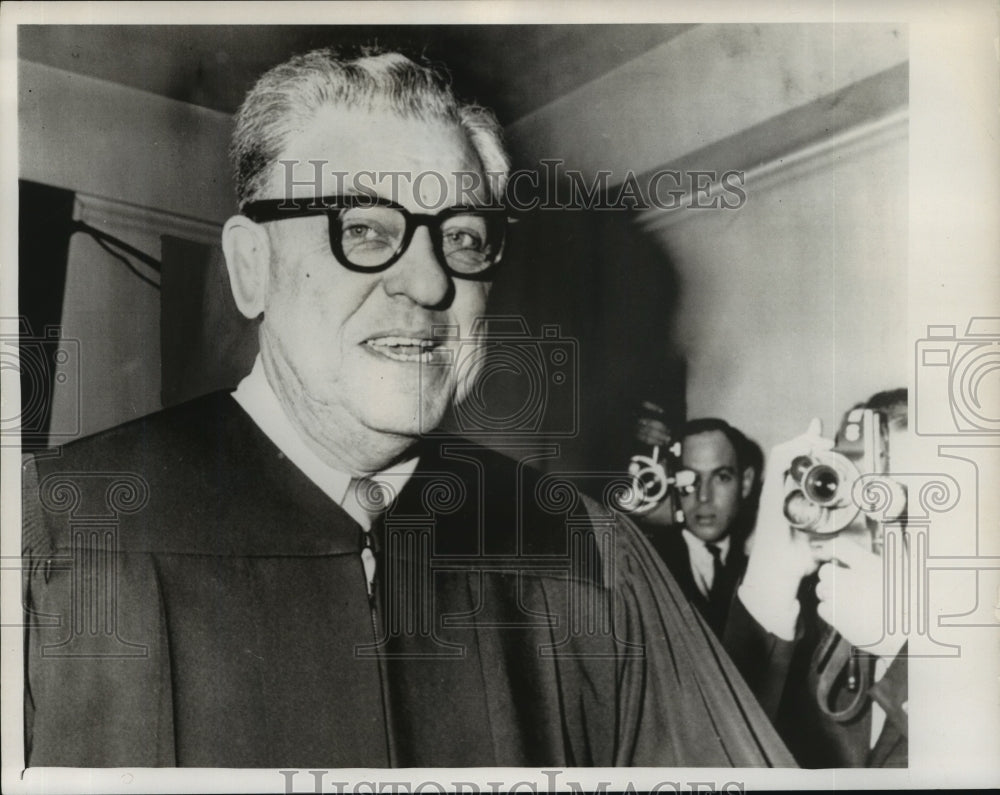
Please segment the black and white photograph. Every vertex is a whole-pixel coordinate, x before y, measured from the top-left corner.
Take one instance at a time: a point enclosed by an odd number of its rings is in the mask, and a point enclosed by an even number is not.
[[[1000,237],[1000,10],[995,3],[965,0],[941,9],[928,2],[763,4],[439,2],[325,3],[6,3],[0,11],[2,474],[2,786],[8,792],[334,792],[669,791],[993,787],[1000,779]]]

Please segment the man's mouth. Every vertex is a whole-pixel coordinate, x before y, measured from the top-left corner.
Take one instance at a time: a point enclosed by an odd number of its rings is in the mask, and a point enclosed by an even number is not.
[[[696,514],[695,519],[696,523],[700,525],[709,525],[714,524],[716,520],[716,516],[713,514]]]
[[[435,361],[435,354],[443,347],[442,341],[420,337],[394,335],[369,338],[364,344],[371,350],[394,361],[410,363],[430,363]]]

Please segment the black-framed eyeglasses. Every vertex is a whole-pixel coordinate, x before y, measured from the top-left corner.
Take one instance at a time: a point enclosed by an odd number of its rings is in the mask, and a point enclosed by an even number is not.
[[[257,223],[317,215],[327,215],[331,250],[338,262],[348,270],[371,273],[383,271],[395,263],[406,251],[418,226],[427,226],[439,262],[450,275],[461,279],[487,280],[503,255],[508,219],[504,208],[463,206],[449,208],[437,214],[412,213],[396,203],[374,195],[339,195],[316,198],[272,199],[249,202],[242,207],[242,214]]]

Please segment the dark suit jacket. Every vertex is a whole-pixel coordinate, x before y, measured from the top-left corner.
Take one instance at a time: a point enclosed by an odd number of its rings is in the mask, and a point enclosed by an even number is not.
[[[370,601],[360,557],[364,532],[273,445],[229,395],[220,392],[30,459],[24,469],[26,652],[26,752],[29,765],[267,767],[603,766],[607,765],[722,766],[791,765],[792,761],[738,674],[632,523],[569,489],[565,478],[545,476],[464,440],[446,437],[421,443],[419,468],[372,532],[377,543],[378,588]]]
[[[813,658],[829,627],[815,612],[814,584],[807,577],[800,592],[801,611],[797,635],[794,641],[783,641],[765,630],[748,612],[738,597],[734,599],[723,638],[725,647],[801,766],[813,768],[860,767],[906,767],[908,763],[907,662],[905,647],[890,665],[884,677],[869,687],[865,706],[857,716],[846,722],[836,721],[818,707]],[[886,712],[886,722],[873,748],[870,743],[873,700]],[[843,689],[833,691],[830,707],[841,712],[852,696]],[[864,665],[873,665],[873,659],[866,656],[860,662]]]
[[[734,591],[746,568],[747,560],[742,544],[733,539],[719,582],[714,583],[711,602],[698,589],[691,567],[689,551],[679,527],[660,528],[652,537],[652,542],[657,551],[670,570],[684,594],[705,618],[717,635],[721,636],[726,622]]]

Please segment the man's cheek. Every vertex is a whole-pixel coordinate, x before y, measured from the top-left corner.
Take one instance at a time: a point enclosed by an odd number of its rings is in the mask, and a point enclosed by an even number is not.
[[[472,332],[477,323],[486,311],[487,300],[490,289],[490,283],[469,281],[455,280],[454,314],[459,326],[460,335],[467,338]]]

